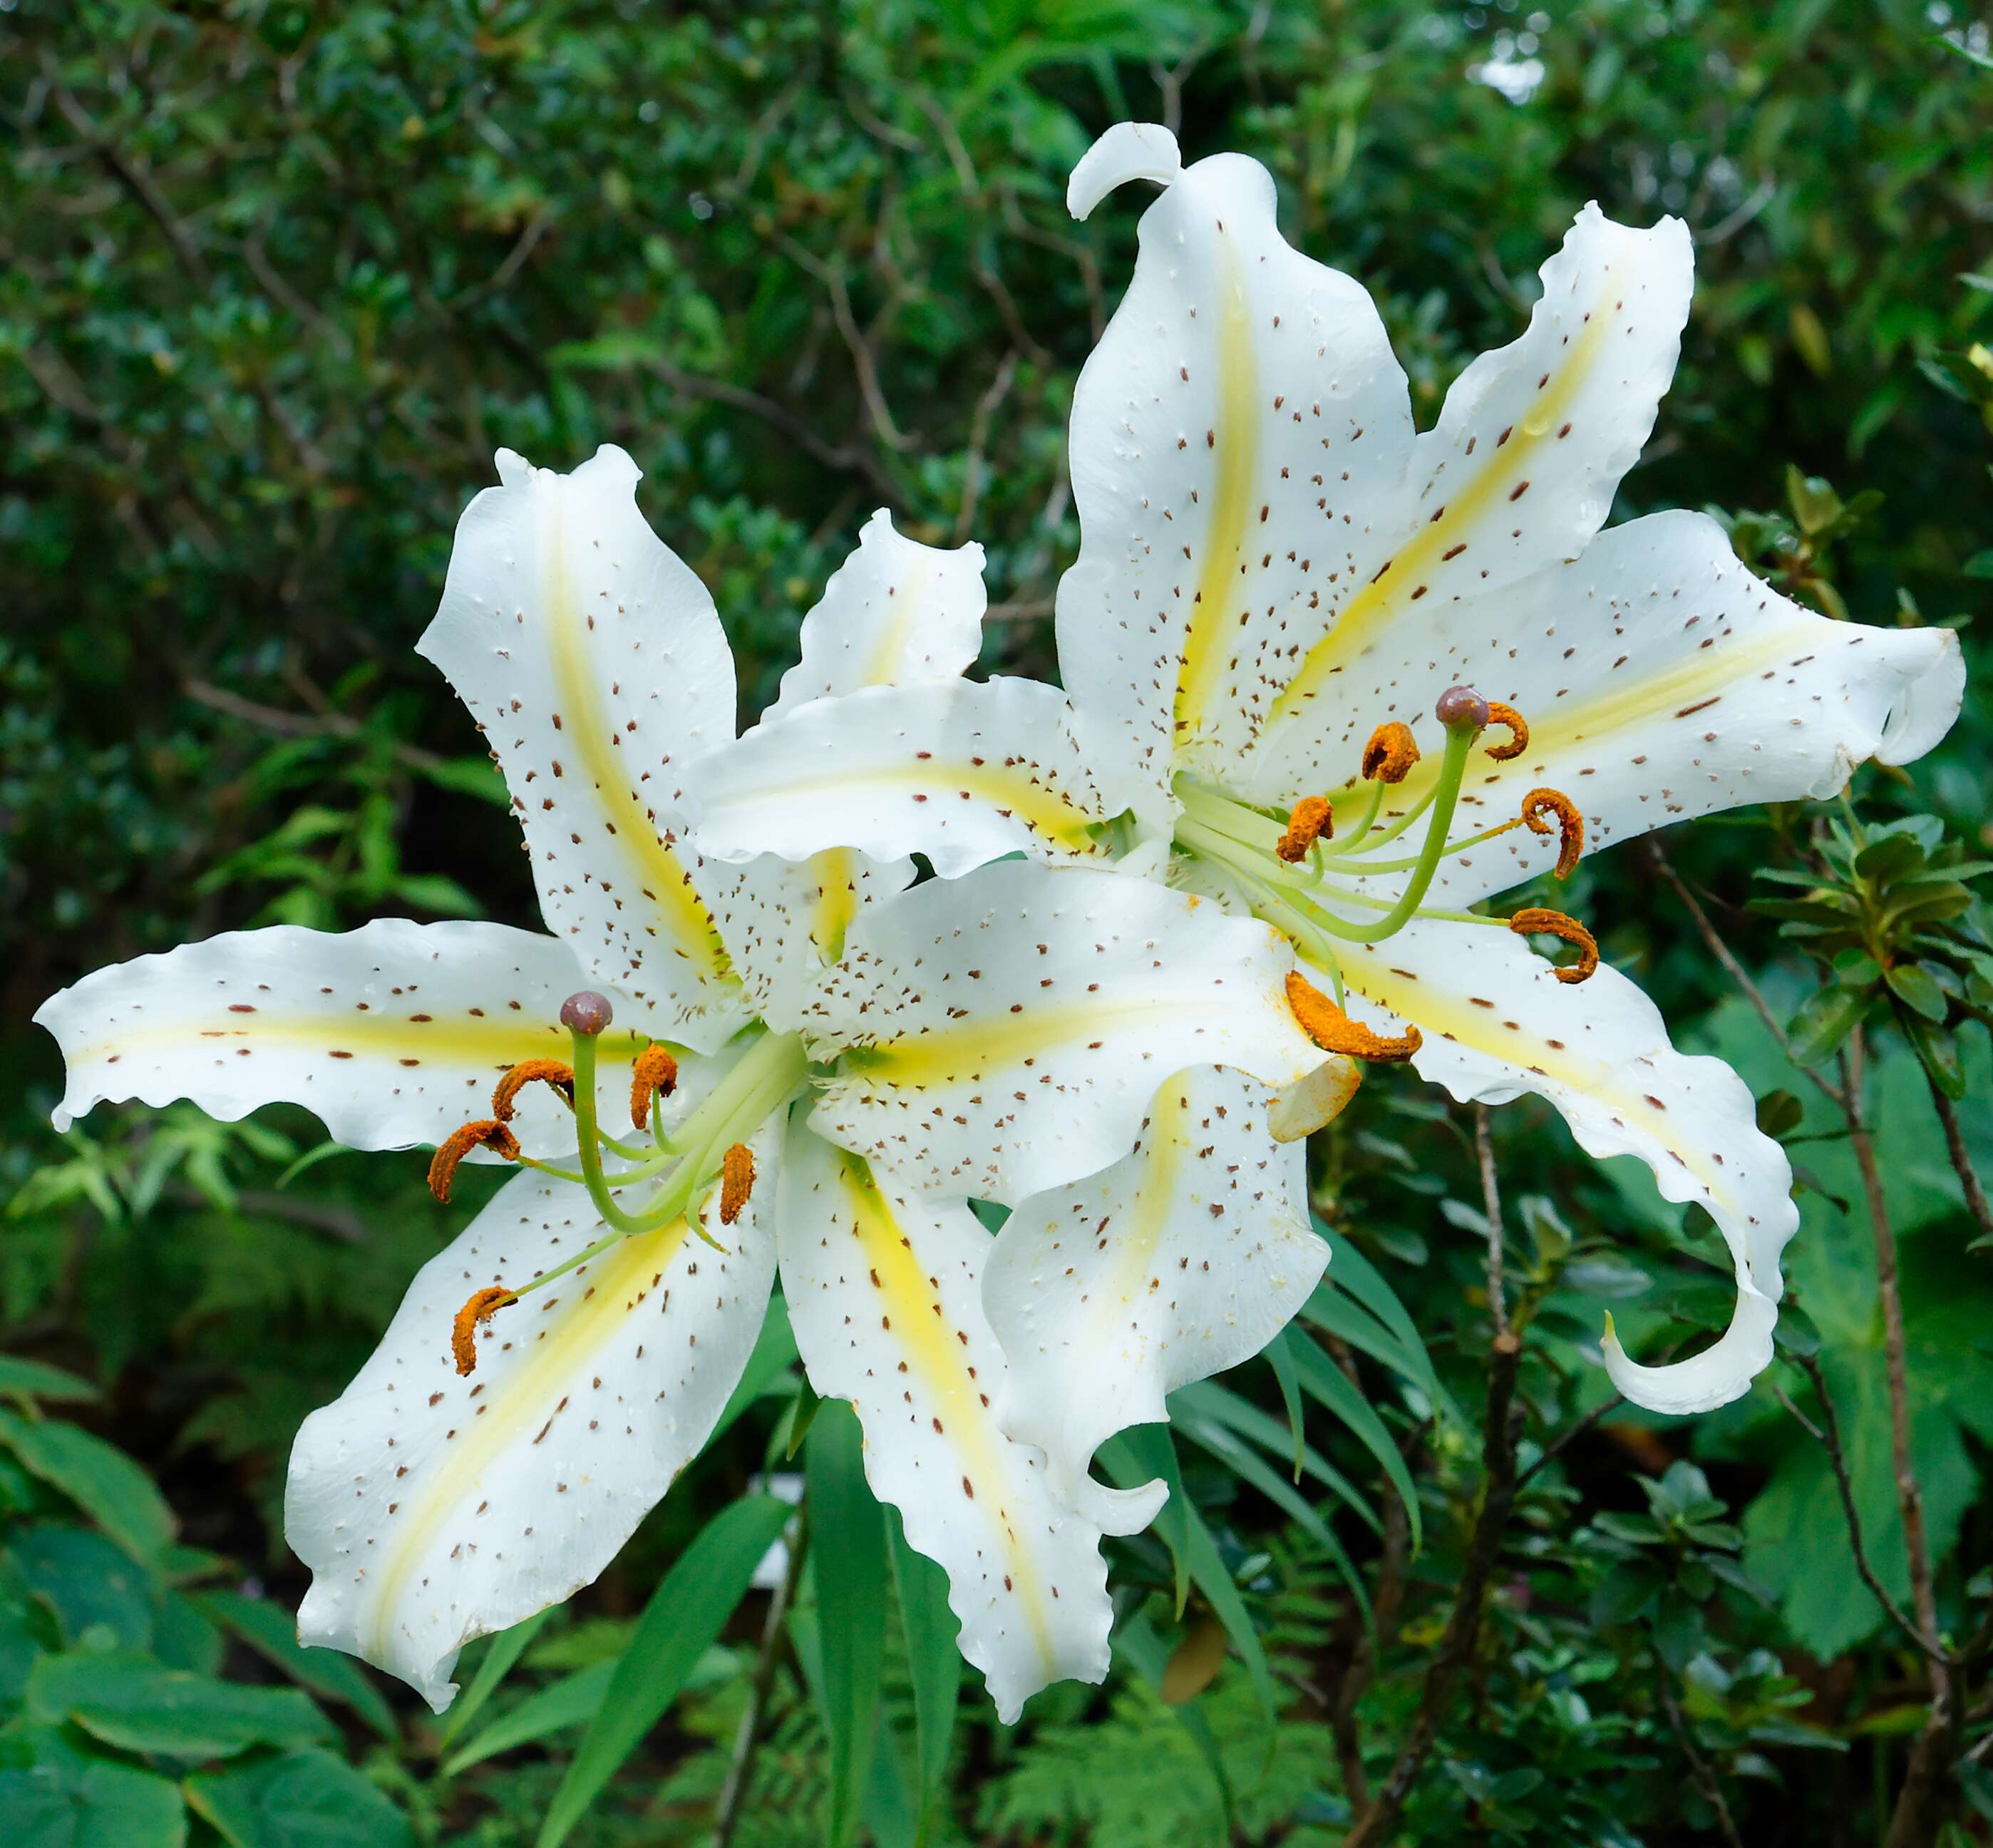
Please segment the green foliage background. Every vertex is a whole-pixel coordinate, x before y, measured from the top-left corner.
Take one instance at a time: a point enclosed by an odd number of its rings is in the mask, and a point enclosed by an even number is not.
[[[1375,293],[1426,422],[1466,358],[1519,327],[1538,265],[1595,197],[1611,215],[1684,217],[1696,236],[1699,285],[1675,389],[1615,515],[1708,504],[1733,518],[1738,548],[1790,593],[1867,622],[1963,621],[1993,578],[1993,118],[1988,29],[1960,0],[1400,5],[1394,0],[666,6],[591,0],[19,0],[0,6],[0,1813],[27,1839],[262,1843],[532,1840],[638,1613],[687,1540],[771,1457],[794,1387],[782,1376],[469,1720],[440,1726],[344,1661],[285,1640],[300,1587],[276,1523],[285,1451],[367,1352],[408,1277],[469,1215],[432,1203],[416,1158],[333,1156],[302,1114],[223,1127],[186,1111],[98,1112],[65,1139],[46,1128],[59,1064],[26,1021],[45,995],[96,965],[215,932],[275,920],[345,928],[381,912],[535,921],[502,792],[474,733],[410,644],[433,609],[456,512],[491,477],[491,451],[569,467],[603,440],[644,470],[644,507],[714,591],[743,663],[744,717],[791,659],[797,623],[874,506],[904,531],[987,546],[990,669],[1048,672],[1051,595],[1078,536],[1064,473],[1063,420],[1133,255],[1136,208],[1119,198],[1076,227],[1062,206],[1069,165],[1108,121],[1167,119],[1191,154],[1248,152],[1275,173],[1287,235]],[[1746,1401],[1694,1426],[1623,1411],[1584,1430],[1530,1480],[1504,1552],[1469,1688],[1407,1812],[1408,1839],[1839,1844],[1878,1840],[1924,1701],[1920,1667],[1855,1573],[1828,1456],[1786,1401],[1817,1417],[1804,1374],[1783,1362]],[[1012,1733],[966,1687],[942,1810],[929,1839],[1133,1845],[1341,1839],[1355,1768],[1389,1766],[1446,1617],[1478,1480],[1488,1332],[1468,1121],[1407,1076],[1380,1076],[1320,1142],[1316,1203],[1332,1237],[1367,1255],[1465,1412],[1325,1331],[1410,1460],[1424,1549],[1393,1578],[1391,1500],[1371,1454],[1315,1408],[1309,1435],[1360,1487],[1361,1510],[1304,1489],[1379,1606],[1374,1673],[1353,1720],[1331,1710],[1368,1644],[1361,1604],[1291,1507],[1186,1444],[1186,1494],[1265,1641],[1277,1721],[1201,1586],[1179,1615],[1161,1543],[1118,1550],[1130,1592],[1116,1676],[1105,1690],[1063,1688]],[[1791,1254],[1796,1339],[1818,1344],[1878,1573],[1908,1594],[1891,1477],[1873,1244],[1844,1127],[1787,1060],[1636,847],[1587,863],[1572,908],[1655,995],[1681,1044],[1722,1052],[1773,1105],[1805,1182]],[[1598,1406],[1590,1353],[1608,1306],[1648,1347],[1721,1324],[1714,1247],[1641,1172],[1585,1162],[1546,1108],[1523,1104],[1495,1125],[1516,1280],[1532,1330],[1523,1371],[1526,1463]],[[1993,1566],[1988,1258],[1948,1163],[1921,1066],[1882,1007],[1866,1089],[1902,1251],[1915,1449],[1938,1563],[1940,1614],[1962,1635]],[[762,1600],[744,1607],[571,1839],[705,1840],[754,1678]],[[1764,866],[1808,867],[1814,817],[1796,809],[1718,820],[1666,847],[1783,1021],[1816,977],[1772,922],[1743,909]],[[832,1777],[806,1580],[733,1838],[823,1839]],[[1865,772],[1855,792],[1868,826],[1934,815],[1975,854],[1986,822],[1987,698],[1909,775]],[[910,1839],[914,1656],[890,1634],[865,1822],[883,1843]],[[166,1669],[227,1679],[233,1731],[194,1740],[157,1731]],[[1961,1031],[1968,1149],[1993,1155],[1985,1032]],[[1969,1757],[1950,1803],[1957,1840],[1988,1840],[1993,1778]],[[104,1650],[89,1697],[46,1665]],[[1226,1383],[1282,1416],[1272,1371]]]

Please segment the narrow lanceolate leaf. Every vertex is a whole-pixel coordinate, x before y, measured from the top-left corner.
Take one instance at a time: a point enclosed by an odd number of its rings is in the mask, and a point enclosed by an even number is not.
[[[963,1661],[955,1645],[956,1625],[949,1606],[949,1576],[936,1562],[918,1552],[908,1542],[899,1511],[890,1507],[885,1511],[915,1713],[918,1740],[919,1802],[918,1838],[925,1842],[947,1785]]]
[[[1193,1065],[1227,1064],[1270,1084],[1286,1083],[1321,1062],[1319,1051],[1296,1027],[1284,990],[1292,954],[1267,926],[1223,915],[1215,905],[1121,873],[1003,862],[949,881],[936,881],[863,916],[853,929],[844,963],[827,976],[804,1027],[822,1058],[840,1056],[837,1071],[822,1083],[813,1127],[914,1188],[1015,1203],[1027,1194],[1092,1174],[1130,1151],[1160,1083]]]
[[[1099,1490],[1088,1472],[1096,1446],[1120,1429],[1167,1421],[1166,1395],[1176,1388],[1234,1366],[1260,1350],[1308,1297],[1328,1261],[1328,1249],[1308,1225],[1304,1145],[1272,1142],[1267,1131],[1267,1088],[1233,1072],[1202,1066],[1172,1077],[1157,1090],[1133,1152],[1080,1182],[1031,1196],[1014,1211],[999,1235],[984,1281],[984,1306],[1009,1363],[999,1420],[1014,1436],[1044,1449],[1062,1497],[1079,1507]]]
[[[453,1777],[488,1758],[593,1720],[598,1713],[620,1662],[606,1661],[579,1669],[533,1692],[450,1756],[442,1765],[443,1775]]]
[[[860,1795],[873,1757],[886,1614],[887,1564],[882,1512],[865,1484],[862,1431],[849,1405],[836,1401],[824,1405],[811,1423],[805,1449],[807,1489],[822,1661],[824,1716],[831,1747],[832,1813],[829,1838],[832,1848],[846,1840],[856,1818]]]
[[[864,1472],[875,1497],[901,1509],[908,1544],[946,1569],[962,1655],[984,1673],[1002,1719],[1014,1722],[1028,1696],[1055,1679],[1099,1680],[1106,1671],[1111,1614],[1099,1527],[1062,1505],[1054,1492],[1041,1453],[1005,1436],[993,1412],[1005,1375],[1002,1352],[982,1312],[979,1282],[991,1240],[964,1204],[904,1194],[879,1183],[863,1161],[826,1144],[799,1125],[792,1131],[784,1168],[778,1236],[792,1321],[809,1376],[822,1394],[852,1400],[865,1432]]]
[[[510,1182],[458,1240],[419,1272],[377,1352],[340,1399],[305,1421],[293,1450],[285,1509],[287,1538],[316,1576],[299,1615],[304,1641],[346,1649],[407,1680],[440,1713],[456,1692],[450,1675],[462,1645],[565,1598],[600,1571],[706,1439],[738,1381],[760,1330],[774,1265],[770,1239],[755,1222],[764,1190],[757,1189],[720,1252],[693,1236],[684,1220],[616,1243],[573,1271],[501,1308],[475,1339],[476,1371],[461,1377],[453,1357],[453,1324],[467,1298],[491,1285],[520,1288],[581,1251],[606,1231],[582,1188],[530,1172]],[[773,1141],[756,1150],[764,1169],[777,1153]]]
[[[676,1698],[703,1652],[716,1640],[748,1588],[756,1566],[791,1515],[788,1505],[771,1497],[756,1496],[733,1503],[713,1519],[676,1562],[653,1594],[610,1682],[597,1715],[571,1762],[542,1825],[536,1848],[558,1848],[601,1791]]]
[[[60,1043],[67,1066],[67,1087],[54,1119],[60,1128],[101,1101],[138,1100],[155,1106],[188,1097],[211,1116],[234,1121],[266,1103],[293,1102],[313,1111],[340,1143],[357,1148],[395,1148],[438,1143],[465,1121],[490,1116],[492,1087],[511,1065],[533,1056],[566,1057],[567,1039],[557,1018],[563,999],[585,982],[574,951],[555,937],[476,922],[420,925],[389,918],[342,935],[287,926],[231,933],[98,970],[44,1004],[35,1017]],[[513,1125],[528,1155],[552,1156],[573,1146],[573,1116],[545,1087],[522,1094]],[[623,1079],[641,1039],[623,1018],[599,1045],[605,1085]]]
[[[550,1610],[540,1612],[507,1629],[496,1633],[480,1655],[470,1685],[453,1703],[441,1728],[440,1741],[445,1747],[461,1735],[513,1669],[552,1614]]]
[[[1421,1542],[1421,1522],[1417,1494],[1399,1447],[1361,1392],[1311,1339],[1297,1328],[1284,1330],[1278,1339],[1287,1345],[1294,1357],[1304,1388],[1345,1425],[1376,1460],[1405,1504],[1415,1549]]]
[[[497,457],[501,486],[480,492],[460,520],[441,606],[417,649],[447,675],[497,756],[523,828],[544,915],[552,933],[572,944],[597,986],[611,985],[649,1015],[657,1032],[715,1050],[742,1018],[723,948],[691,880],[692,863],[674,834],[684,809],[685,767],[733,735],[735,694],[733,662],[710,597],[695,573],[652,534],[635,504],[638,469],[624,450],[607,445],[569,475],[536,468],[508,450]]]
[[[826,845],[855,849],[881,859],[918,851],[945,878],[1015,851],[1049,859],[1107,856],[1113,844],[1100,838],[1098,828],[1127,805],[1103,789],[1087,762],[1064,693],[1033,680],[1002,678],[943,686],[875,687],[809,703],[715,754],[699,767],[697,841],[702,853],[734,861],[764,852],[801,861]]]

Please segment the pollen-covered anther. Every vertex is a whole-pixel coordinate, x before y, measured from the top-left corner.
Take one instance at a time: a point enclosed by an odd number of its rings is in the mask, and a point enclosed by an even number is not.
[[[439,1203],[449,1204],[454,1175],[457,1167],[472,1148],[481,1145],[489,1146],[506,1160],[518,1160],[522,1151],[514,1134],[503,1123],[494,1119],[474,1121],[462,1125],[436,1147],[429,1169],[428,1185]]]
[[[1312,1041],[1325,1051],[1374,1062],[1400,1063],[1411,1059],[1423,1042],[1417,1026],[1409,1026],[1403,1037],[1386,1037],[1349,1018],[1335,1002],[1314,987],[1297,971],[1290,971],[1285,980],[1289,1005],[1298,1025]]]
[[[1527,747],[1530,734],[1526,721],[1516,709],[1502,702],[1488,701],[1489,723],[1506,727],[1510,734],[1506,742],[1485,747],[1486,755],[1493,760],[1506,761],[1519,756]]]
[[[1392,785],[1403,782],[1419,760],[1420,751],[1408,727],[1401,722],[1391,721],[1378,727],[1366,744],[1362,760],[1362,775],[1366,779],[1376,779]]]
[[[1547,837],[1552,830],[1552,823],[1544,817],[1554,814],[1561,837],[1559,854],[1554,871],[1558,879],[1567,878],[1582,855],[1584,838],[1583,819],[1574,803],[1560,791],[1547,788],[1531,789],[1521,804],[1521,818],[1533,833]]]
[[[720,1219],[723,1225],[731,1225],[737,1220],[750,1200],[755,1181],[755,1164],[752,1152],[745,1144],[737,1142],[728,1147],[723,1157],[721,1170],[722,1182]]]
[[[479,1324],[489,1321],[498,1309],[518,1299],[514,1293],[501,1285],[491,1285],[475,1292],[456,1315],[452,1333],[452,1350],[459,1376],[469,1376],[476,1366],[475,1330]]]
[[[1287,828],[1276,844],[1275,852],[1282,861],[1292,864],[1301,861],[1318,840],[1334,837],[1331,806],[1325,796],[1304,796],[1292,809]]]
[[[1584,926],[1565,914],[1545,908],[1525,908],[1508,919],[1508,928],[1519,935],[1543,934],[1553,936],[1577,947],[1579,960],[1570,965],[1555,968],[1553,972],[1560,983],[1574,984],[1584,981],[1596,970],[1599,960],[1595,939]]]
[[[676,1059],[664,1045],[655,1043],[645,1047],[638,1056],[632,1069],[630,1107],[633,1126],[640,1130],[646,1127],[650,1120],[654,1097],[669,1097],[676,1087],[679,1071]]]
[[[573,1070],[567,1063],[551,1058],[537,1057],[524,1060],[510,1068],[500,1080],[493,1094],[493,1114],[501,1122],[510,1123],[515,1114],[516,1100],[521,1091],[529,1083],[544,1081],[561,1094],[571,1109],[574,1102]]]

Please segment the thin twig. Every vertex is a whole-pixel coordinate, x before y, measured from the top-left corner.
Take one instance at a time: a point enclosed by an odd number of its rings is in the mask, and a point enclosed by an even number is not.
[[[1670,1684],[1667,1665],[1656,1652],[1655,1658],[1656,1685],[1665,1714],[1697,1786],[1713,1810],[1720,1830],[1730,1848],[1743,1848],[1742,1841],[1713,1770],[1696,1747]]]
[[[350,715],[335,712],[310,717],[252,700],[196,678],[183,683],[183,691],[197,703],[282,736],[296,737],[326,737],[350,738],[357,736],[364,727]],[[395,741],[390,745],[393,756],[412,768],[427,773],[439,769],[448,761],[435,753]]]
[[[772,1593],[763,1630],[747,1704],[740,1722],[725,1778],[715,1806],[713,1848],[727,1848],[738,1822],[761,1731],[761,1725],[779,1656],[784,1620],[798,1583],[807,1542],[807,1513],[799,1511],[784,1574]]]
[[[1474,1138],[1483,1193],[1486,1234],[1486,1284],[1490,1313],[1497,1342],[1505,1340],[1510,1333],[1506,1299],[1504,1262],[1504,1233],[1488,1107],[1478,1101],[1474,1106]]]
[[[1816,1427],[1793,1406],[1788,1406],[1796,1419],[1820,1442],[1827,1452],[1837,1485],[1858,1575],[1892,1621],[1920,1652],[1936,1662],[1944,1661],[1943,1652],[1913,1624],[1882,1584],[1868,1557],[1836,1412],[1820,1363],[1814,1355],[1794,1357],[1812,1383],[1820,1411],[1821,1424]]]
[[[1704,909],[1673,867],[1657,840],[1650,837],[1645,844],[1653,866],[1680,899],[1708,949],[1760,1016],[1783,1053],[1831,1101],[1845,1110],[1845,1100],[1832,1083],[1817,1072],[1793,1060],[1790,1042],[1783,1025],[1778,1020],[1757,984],[1723,940]]]
[[[1537,1460],[1519,1473],[1516,1485],[1518,1491],[1569,1446],[1573,1442],[1591,1431],[1626,1402],[1622,1395],[1615,1394],[1577,1420],[1540,1453]]]
[[[1926,1067],[1923,1073],[1944,1134],[1948,1156],[1961,1182],[1967,1207],[1983,1233],[1993,1237],[1993,1203],[1990,1203],[1971,1160],[1952,1100],[1943,1091]]]
[[[769,398],[729,382],[689,372],[666,362],[657,361],[649,368],[670,388],[683,394],[742,410],[760,419],[829,468],[861,474],[890,502],[897,505],[901,498],[891,480],[871,454],[854,446],[834,446],[825,441],[808,423]]]

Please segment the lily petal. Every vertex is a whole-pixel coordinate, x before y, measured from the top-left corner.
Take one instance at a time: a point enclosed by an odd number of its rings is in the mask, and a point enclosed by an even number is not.
[[[1543,294],[1521,338],[1474,361],[1453,385],[1434,429],[1420,438],[1383,550],[1366,561],[1360,586],[1338,597],[1332,625],[1294,659],[1254,750],[1247,785],[1273,800],[1290,786],[1301,793],[1341,782],[1373,727],[1400,714],[1391,701],[1411,690],[1379,670],[1399,657],[1398,625],[1425,607],[1473,601],[1541,567],[1577,556],[1605,521],[1620,477],[1639,456],[1673,371],[1692,289],[1693,258],[1687,228],[1670,217],[1643,231],[1607,220],[1588,205],[1542,272]],[[1441,678],[1411,694],[1408,711],[1424,711],[1448,683]]]
[[[762,1186],[733,1226],[712,1229],[731,1249],[715,1252],[683,1222],[620,1242],[566,1277],[498,1310],[478,1340],[475,1373],[460,1377],[452,1357],[452,1327],[460,1307],[481,1286],[520,1285],[569,1258],[607,1230],[580,1187],[530,1172],[511,1181],[459,1237],[418,1274],[379,1347],[340,1398],[306,1419],[292,1450],[285,1505],[286,1538],[315,1575],[299,1615],[300,1641],[354,1653],[408,1682],[440,1713],[456,1691],[449,1678],[462,1646],[566,1598],[597,1576],[706,1439],[744,1369],[761,1326],[774,1269],[771,1239],[754,1223]],[[754,1144],[758,1163],[778,1159],[780,1141],[771,1127]]]
[[[1923,754],[1942,737],[1959,712],[1966,675],[1957,638],[1947,630],[1870,628],[1814,614],[1776,593],[1738,562],[1721,527],[1705,515],[1683,511],[1654,514],[1601,534],[1574,563],[1554,566],[1482,601],[1455,606],[1394,645],[1390,675],[1400,685],[1415,661],[1437,686],[1461,680],[1522,711],[1529,723],[1529,747],[1512,761],[1479,760],[1461,796],[1462,832],[1515,816],[1522,796],[1540,785],[1561,789],[1581,806],[1588,853],[1673,823],[1741,805],[1834,796],[1867,758],[1902,764]],[[1547,869],[1556,857],[1557,840],[1517,830],[1443,863],[1432,902],[1455,909]],[[1392,792],[1393,809],[1424,795],[1434,773],[1428,758]]]
[[[1140,772],[1145,820],[1166,826],[1175,762],[1229,779],[1290,673],[1293,652],[1324,633],[1339,601],[1370,574],[1394,542],[1414,440],[1407,385],[1370,297],[1356,282],[1294,252],[1279,235],[1272,178],[1253,160],[1221,154],[1175,173],[1174,141],[1148,125],[1120,125],[1075,169],[1072,199],[1082,215],[1108,187],[1137,176],[1168,183],[1141,218],[1139,257],[1128,292],[1075,387],[1071,470],[1083,546],[1058,587],[1058,636],[1064,679],[1085,720],[1089,746]]]
[[[878,1186],[862,1159],[832,1147],[798,1124],[785,1160],[778,1236],[785,1290],[798,1347],[815,1389],[853,1402],[865,1432],[865,1471],[874,1494],[901,1509],[909,1544],[945,1568],[963,1656],[983,1672],[1003,1721],[1014,1722],[1028,1696],[1056,1679],[1102,1680],[1108,1666],[1112,1610],[1098,1525],[1058,1500],[1040,1452],[1005,1435],[991,1409],[1007,1379],[1004,1356],[983,1313],[979,1285],[991,1239],[962,1202],[923,1199]]]
[[[778,700],[763,716],[763,724],[779,721],[812,700],[874,685],[910,685],[952,682],[978,659],[986,603],[982,546],[973,543],[951,550],[925,546],[897,533],[887,512],[877,512],[861,531],[860,545],[829,580],[820,601],[805,617],[801,630],[799,662],[784,675]]]
[[[874,688],[809,703],[716,753],[699,767],[697,841],[702,853],[733,861],[766,852],[799,861],[828,843],[884,858],[920,851],[945,878],[1020,850],[1045,859],[1103,857],[1111,850],[1093,831],[1120,809],[1089,773],[1064,693],[1034,679],[1005,677],[986,682]]]
[[[733,664],[710,597],[699,578],[650,531],[634,501],[639,471],[622,450],[606,445],[569,476],[535,468],[509,450],[498,453],[502,486],[480,493],[460,518],[441,607],[416,649],[448,675],[501,765],[524,830],[544,915],[553,933],[569,939],[597,983],[615,986],[667,1032],[709,1051],[721,1045],[744,1017],[720,942],[673,837],[682,814],[684,767],[733,733]]]
[[[340,935],[288,926],[230,934],[97,970],[43,1004],[34,1018],[58,1039],[67,1064],[67,1087],[53,1119],[63,1128],[101,1101],[140,1100],[155,1107],[185,1097],[220,1121],[235,1121],[265,1104],[289,1101],[314,1111],[334,1139],[355,1149],[400,1148],[439,1143],[466,1121],[489,1115],[491,1090],[506,1069],[528,1057],[566,1056],[569,1040],[558,1021],[562,1000],[586,984],[574,951],[559,939],[494,924],[381,919]],[[574,1146],[573,1115],[543,1086],[521,1093],[513,1125],[527,1154],[543,1157]],[[598,1041],[605,1083],[620,1083],[646,1038],[619,1022]]]
[[[1117,872],[1005,861],[920,888],[865,915],[852,928],[844,963],[826,975],[802,1025],[819,1058],[839,1058],[839,1069],[820,1081],[813,1127],[914,1189],[1015,1203],[1027,1194],[1093,1173],[1129,1152],[1159,1083],[1192,1065],[1227,1063],[1272,1084],[1289,1082],[1321,1062],[1288,1010],[1283,985],[1293,957],[1267,926],[1226,917],[1211,904]]]
[[[1530,1092],[1550,1101],[1591,1156],[1636,1155],[1649,1166],[1663,1199],[1703,1205],[1721,1230],[1732,1260],[1741,1302],[1729,1333],[1708,1353],[1667,1367],[1632,1367],[1608,1350],[1615,1384],[1635,1402],[1667,1412],[1707,1410],[1739,1396],[1772,1357],[1770,1331],[1781,1291],[1779,1254],[1799,1223],[1785,1152],[1756,1128],[1754,1099],[1745,1083],[1720,1059],[1676,1052],[1659,1011],[1636,985],[1606,964],[1578,985],[1557,982],[1552,966],[1505,930],[1445,922],[1417,921],[1382,944],[1354,947],[1342,963],[1352,1015],[1383,1033],[1417,1024],[1424,1037],[1411,1063],[1421,1076],[1444,1085],[1457,1100],[1502,1103]]]
[[[1098,1445],[1130,1425],[1167,1422],[1167,1393],[1244,1361],[1263,1347],[1307,1300],[1328,1261],[1328,1246],[1308,1225],[1306,1158],[1302,1144],[1269,1141],[1267,1088],[1234,1072],[1202,1067],[1178,1074],[1157,1090],[1134,1151],[1111,1166],[1071,1186],[1034,1195],[1020,1204],[1002,1228],[983,1276],[983,1306],[1009,1364],[996,1412],[1006,1432],[1046,1452],[1057,1491],[1068,1504],[1102,1518],[1130,1492],[1106,1490],[1090,1477],[1089,1463]]]

